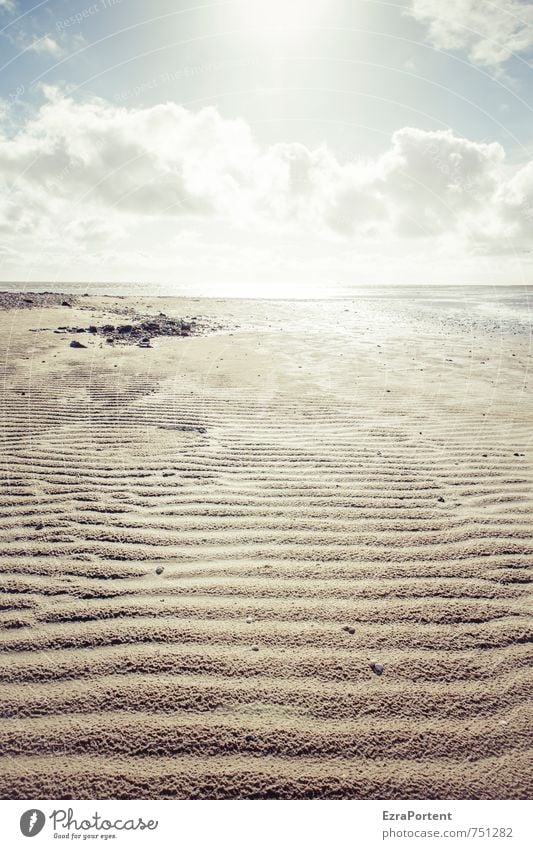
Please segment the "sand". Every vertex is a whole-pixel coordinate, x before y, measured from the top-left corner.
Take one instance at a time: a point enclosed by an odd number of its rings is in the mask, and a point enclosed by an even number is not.
[[[533,361],[527,324],[466,306],[381,297],[302,302],[86,298],[26,296],[32,303],[4,296],[0,332],[2,374],[0,563],[3,591],[0,595],[0,794],[2,798],[523,798],[531,795],[531,696],[532,422]],[[161,313],[200,320],[201,330],[185,338],[153,338],[149,349],[85,334],[55,333],[58,327],[100,325]],[[74,335],[88,347],[72,350]]]

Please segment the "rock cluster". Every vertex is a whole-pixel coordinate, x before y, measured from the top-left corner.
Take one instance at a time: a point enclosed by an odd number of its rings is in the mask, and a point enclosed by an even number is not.
[[[85,328],[81,327],[73,327],[61,326],[54,332],[59,333],[80,334],[84,333],[105,338],[107,344],[135,344],[141,347],[151,347],[151,339],[162,336],[185,337],[193,335],[197,328],[194,318],[190,320],[171,319],[164,315],[131,323],[119,325],[106,324],[101,326],[91,325]],[[71,343],[71,347],[83,347],[79,344]]]

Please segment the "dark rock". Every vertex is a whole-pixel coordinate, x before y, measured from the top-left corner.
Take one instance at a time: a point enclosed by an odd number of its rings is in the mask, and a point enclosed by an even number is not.
[[[156,574],[159,575],[163,574],[164,570],[164,567],[160,566],[156,568]]]
[[[438,502],[442,503],[446,502],[445,501],[444,497],[440,496],[437,499]]]
[[[76,340],[73,340],[70,344],[71,349],[72,348],[81,349],[85,349],[87,346],[81,343]]]
[[[352,635],[355,634],[355,628],[354,628],[350,626],[344,626],[342,630]]]
[[[380,676],[382,675],[384,671],[384,667],[383,665],[379,663],[373,662],[370,667],[373,672],[377,675]]]
[[[251,647],[251,651],[256,652],[260,651],[259,650],[259,646],[258,645],[254,645]]]
[[[60,305],[66,307],[71,308],[72,306],[69,302],[63,301]]]
[[[122,325],[117,327],[117,329],[120,334],[127,334],[131,333],[133,329],[133,325]]]
[[[104,325],[102,328],[102,332],[106,334],[111,333],[115,331],[115,326],[111,325]]]

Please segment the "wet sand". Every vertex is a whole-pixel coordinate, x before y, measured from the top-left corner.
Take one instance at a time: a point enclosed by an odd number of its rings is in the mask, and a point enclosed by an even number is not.
[[[323,301],[266,301],[10,295],[0,299],[1,424],[0,593],[0,794],[2,798],[524,798],[531,795],[531,700],[532,421],[533,359],[527,317],[467,305],[395,298],[388,295]],[[151,347],[56,329],[123,323],[160,314],[198,323],[190,336],[151,338]]]

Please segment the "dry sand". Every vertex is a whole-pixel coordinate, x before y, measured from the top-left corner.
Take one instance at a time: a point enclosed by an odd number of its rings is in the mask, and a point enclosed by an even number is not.
[[[3,587],[0,614],[1,679],[0,794],[3,798],[521,798],[531,794],[531,602],[529,568],[532,556],[531,426],[533,378],[529,335],[518,325],[454,309],[381,298],[323,302],[295,302],[78,298],[71,309],[54,296],[27,303],[12,296],[1,313],[2,415],[0,559]],[[83,337],[86,350],[70,349],[71,336],[53,333],[57,327],[120,322],[131,312],[203,317],[216,332],[188,338],[157,338],[150,350]]]

